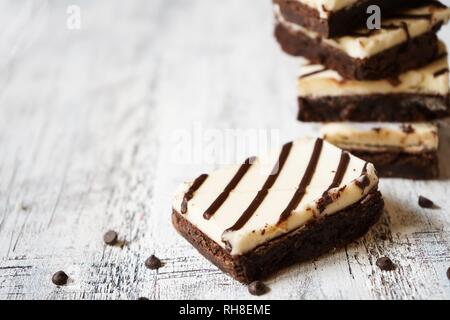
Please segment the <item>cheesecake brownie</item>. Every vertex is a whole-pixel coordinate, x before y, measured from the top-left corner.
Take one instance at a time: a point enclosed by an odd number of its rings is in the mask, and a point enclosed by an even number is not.
[[[332,0],[273,0],[274,3],[280,5],[280,10],[287,21],[300,25],[307,29],[315,32],[322,37],[327,38],[331,38],[348,34],[352,32],[356,28],[365,26],[368,18],[367,8],[372,5],[377,5],[381,9],[382,17],[387,17],[395,9],[404,7],[420,1],[407,0],[340,0],[336,1]]]
[[[421,68],[403,73],[395,79],[376,80],[372,81],[345,80],[337,72],[327,69],[321,65],[312,65],[306,62],[301,66],[298,83],[299,120],[310,122],[324,122],[345,121],[368,122],[415,122],[426,121],[448,117],[450,105],[449,82],[449,69],[445,44],[439,43],[439,55],[427,65]]]
[[[342,246],[365,234],[381,215],[384,203],[378,188],[378,179],[374,166],[320,139],[301,139],[284,145],[282,149],[263,156],[248,159],[241,164],[200,176],[193,181],[182,185],[176,194],[173,205],[172,219],[174,227],[184,237],[203,255],[218,267],[239,281],[246,283],[262,279],[287,266],[314,258],[334,248]]]
[[[316,64],[322,64],[327,68],[337,71],[344,79],[369,80],[374,80],[394,78],[401,73],[424,66],[438,55],[438,42],[436,34],[443,24],[448,22],[450,15],[450,9],[436,1],[424,6],[400,11],[391,18],[383,21],[381,30],[359,30],[350,35],[332,39],[323,38],[316,33],[286,20],[278,6],[274,6],[277,23],[275,33],[277,39],[284,51],[290,54],[304,57]]]
[[[344,149],[361,158],[374,164],[380,177],[395,177],[413,179],[434,179],[439,177],[438,150],[439,141],[437,125],[429,123],[415,123],[405,124],[383,123],[330,123],[324,125],[321,130],[323,138],[331,143]]]

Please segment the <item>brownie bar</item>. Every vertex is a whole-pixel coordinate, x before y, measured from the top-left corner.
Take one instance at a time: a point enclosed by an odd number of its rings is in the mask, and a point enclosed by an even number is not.
[[[353,58],[348,55],[344,52],[338,49],[323,43],[320,38],[314,39],[307,36],[303,33],[298,31],[294,31],[279,23],[275,29],[275,36],[284,51],[289,54],[296,56],[303,56],[315,64],[321,64],[330,69],[336,70],[344,79],[369,80],[374,80],[394,78],[401,73],[424,66],[431,61],[436,58],[438,51],[438,39],[436,35],[442,24],[434,25],[433,30],[394,47],[390,48],[368,58],[361,59]]]
[[[426,121],[448,117],[450,105],[450,95],[444,96],[437,95],[409,94],[372,94],[368,95],[339,96],[311,97],[298,97],[299,109],[298,120],[308,122],[331,122],[344,121],[367,122],[415,122]]]
[[[373,5],[379,6],[383,15],[383,18],[387,18],[393,11],[392,9],[410,6],[421,1],[389,0],[361,0],[354,4],[334,12],[329,12],[328,18],[322,18],[317,10],[297,1],[287,0],[273,0],[274,3],[279,5],[281,11],[287,20],[300,25],[319,34],[321,37],[330,38],[349,34],[357,28],[365,25],[369,15],[366,13],[368,6]]]
[[[381,194],[375,188],[364,198],[355,204],[334,214],[312,220],[303,227],[274,239],[242,255],[232,255],[220,246],[187,220],[178,212],[174,210],[172,216],[172,222],[177,231],[187,240],[205,257],[223,271],[229,274],[238,281],[245,283],[265,279],[275,272],[296,263],[310,260],[326,253],[335,248],[342,247],[364,235],[378,220],[382,213],[384,204]]]
[[[439,177],[439,164],[437,151],[434,151],[412,154],[397,151],[371,152],[360,150],[351,150],[352,154],[374,164],[380,177],[384,177],[401,178],[417,180],[424,180],[435,179]]]

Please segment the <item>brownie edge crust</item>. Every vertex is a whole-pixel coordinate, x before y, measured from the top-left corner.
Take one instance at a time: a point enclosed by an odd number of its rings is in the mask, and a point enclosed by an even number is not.
[[[231,255],[224,249],[208,237],[174,209],[172,215],[172,222],[176,230],[187,240],[205,257],[223,271],[242,283],[249,283],[256,280],[263,280],[278,271],[293,264],[310,260],[319,256],[335,248],[341,247],[364,235],[378,220],[383,212],[384,203],[381,193],[375,188],[365,197],[355,204],[334,214],[321,218],[312,220],[304,226],[289,233],[274,239],[242,255]]]

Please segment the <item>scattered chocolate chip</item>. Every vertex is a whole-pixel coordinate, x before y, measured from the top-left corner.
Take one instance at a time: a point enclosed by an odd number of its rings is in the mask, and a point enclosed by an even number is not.
[[[248,290],[250,294],[257,296],[259,296],[263,295],[269,291],[269,289],[263,282],[259,281],[254,281],[248,286]]]
[[[415,130],[411,124],[404,124],[401,126],[401,130],[402,129],[404,133],[409,134],[411,134],[415,132]]]
[[[117,232],[111,230],[107,232],[106,232],[103,237],[104,242],[108,245],[114,245],[116,244],[118,240],[118,236]]]
[[[389,237],[385,234],[381,234],[380,237],[381,240],[385,241],[389,239]]]
[[[162,263],[161,260],[154,255],[151,255],[150,257],[146,259],[145,263],[146,267],[152,270],[156,270],[162,267]]]
[[[144,297],[140,297],[136,300],[150,300],[148,298]]]
[[[366,187],[370,185],[370,180],[367,175],[363,175],[355,181],[356,186],[360,188],[360,189],[364,191]]]
[[[394,264],[390,258],[386,257],[381,257],[383,258],[379,258],[376,262],[376,264],[381,270],[386,271],[392,271],[396,269],[396,265]]]
[[[447,277],[450,281],[450,266],[447,271]]]
[[[55,285],[60,286],[65,285],[67,284],[68,276],[64,271],[59,271],[52,275],[52,281]]]
[[[419,196],[418,204],[423,208],[434,208],[435,206],[434,202],[427,198],[422,196]]]

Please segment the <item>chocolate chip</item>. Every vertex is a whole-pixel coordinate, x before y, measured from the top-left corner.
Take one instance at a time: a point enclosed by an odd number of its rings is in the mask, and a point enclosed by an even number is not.
[[[67,284],[68,276],[64,271],[59,271],[52,275],[52,281],[55,285],[60,286]]]
[[[396,265],[394,264],[390,258],[386,257],[381,257],[383,258],[379,258],[376,262],[376,264],[381,270],[386,271],[392,271],[396,269]]]
[[[19,204],[19,207],[22,212],[23,211],[28,211],[30,208],[28,205],[22,202]]]
[[[159,258],[158,259],[155,255],[151,255],[150,257],[146,259],[145,263],[146,267],[152,270],[156,270],[162,267],[162,263]]]
[[[248,286],[248,290],[250,294],[257,296],[259,296],[263,295],[269,291],[269,289],[263,282],[259,281],[254,281]]]
[[[447,277],[450,281],[450,266],[447,271]]]
[[[401,83],[400,79],[397,76],[396,78],[394,77],[392,78],[385,79],[393,86],[396,87],[400,85]]]
[[[435,206],[434,202],[427,198],[422,196],[419,196],[418,204],[423,208],[434,208]]]
[[[402,129],[404,133],[408,134],[412,134],[416,131],[415,130],[411,124],[404,124],[401,126],[401,130]]]
[[[118,235],[117,232],[111,230],[107,232],[106,232],[103,237],[104,242],[108,245],[114,245],[116,244],[118,239]]]
[[[356,186],[360,188],[360,189],[364,191],[366,187],[370,185],[370,180],[367,175],[363,175],[355,181]]]

